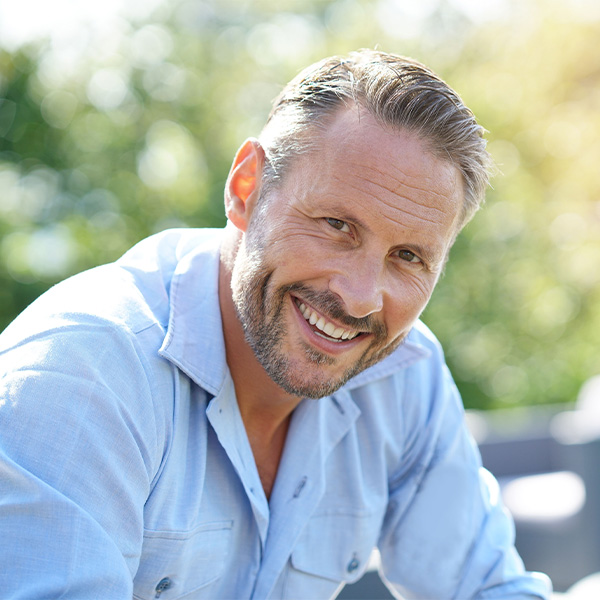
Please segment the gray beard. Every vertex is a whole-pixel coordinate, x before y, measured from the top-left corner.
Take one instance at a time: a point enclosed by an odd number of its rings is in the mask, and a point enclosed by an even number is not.
[[[246,341],[271,379],[285,391],[297,397],[317,399],[332,394],[363,370],[385,358],[403,342],[402,337],[385,346],[387,328],[370,317],[359,319],[347,316],[338,299],[328,292],[320,293],[298,283],[278,288],[269,295],[269,283],[272,273],[262,262],[263,249],[259,247],[248,255],[244,260],[238,255],[232,278],[232,286],[234,306],[244,331]],[[294,363],[282,349],[287,333],[282,310],[295,290],[316,308],[351,328],[369,331],[373,334],[373,341],[358,360],[337,378],[325,380],[319,377],[318,367],[328,365],[335,365],[336,359],[304,344],[304,355],[307,361],[315,367],[314,376],[295,372]],[[247,248],[240,247],[239,252],[245,252]]]

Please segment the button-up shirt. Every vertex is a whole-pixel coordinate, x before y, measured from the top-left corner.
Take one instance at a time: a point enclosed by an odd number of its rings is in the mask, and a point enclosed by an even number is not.
[[[331,396],[302,402],[295,408],[271,498],[265,497],[237,403],[233,382],[227,365],[218,296],[220,230],[171,230],[144,240],[116,262],[79,274],[52,288],[25,311],[0,336],[0,591],[1,598],[122,599],[312,599],[333,597],[344,584],[361,578],[374,546],[380,550],[383,576],[393,592],[406,598],[549,598],[549,584],[544,575],[527,573],[513,547],[513,524],[502,506],[495,481],[481,466],[478,452],[466,428],[461,402],[434,336],[419,322],[395,353],[360,374]]]

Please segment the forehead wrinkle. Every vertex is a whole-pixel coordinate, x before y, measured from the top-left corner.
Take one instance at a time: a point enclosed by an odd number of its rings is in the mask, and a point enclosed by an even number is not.
[[[430,197],[435,197],[446,201],[450,198],[444,194],[433,190],[429,190],[417,185],[412,185],[408,183],[407,179],[417,179],[414,177],[406,176],[404,172],[400,168],[395,165],[391,165],[395,170],[404,175],[404,178],[397,177],[398,186],[394,187],[388,186],[382,183],[377,179],[372,180],[365,176],[361,176],[356,171],[355,177],[373,185],[375,185],[391,193],[404,198],[406,197],[398,192],[398,188],[403,187],[423,193]],[[371,171],[384,178],[388,177],[385,173],[376,167],[367,165],[362,165],[362,167]],[[444,209],[433,206],[428,206],[411,198],[410,201],[421,206],[425,206],[431,210],[445,213]]]
[[[387,201],[378,195],[376,195],[377,200],[386,206],[402,214],[433,224],[439,224],[438,220],[431,218],[427,218],[422,215],[418,215],[400,207],[392,201]],[[396,191],[393,191],[382,185],[378,186],[393,193],[397,198],[401,198],[409,202],[417,204],[420,206],[425,206],[415,202],[411,199],[403,196]],[[350,188],[360,192],[364,192],[364,188],[347,182]],[[439,212],[443,215],[446,215],[443,210],[432,207],[427,207],[433,210]]]

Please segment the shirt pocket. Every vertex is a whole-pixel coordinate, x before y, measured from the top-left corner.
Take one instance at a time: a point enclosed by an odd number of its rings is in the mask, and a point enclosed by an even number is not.
[[[176,600],[189,597],[198,598],[204,597],[204,593],[209,594],[211,584],[215,582],[222,576],[230,546],[233,521],[220,521],[203,524],[188,532],[172,531],[145,531],[141,558],[137,574],[134,579],[134,598],[141,600],[150,600],[158,597],[162,600]]]
[[[350,513],[340,513],[317,515],[310,519],[291,555],[291,565],[286,580],[286,598],[329,598],[335,594],[340,585],[357,581],[366,570],[371,553],[378,539],[382,518],[380,513],[357,511]]]

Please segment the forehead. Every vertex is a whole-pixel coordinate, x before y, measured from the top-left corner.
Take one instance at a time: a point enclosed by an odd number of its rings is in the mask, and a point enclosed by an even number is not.
[[[332,202],[359,209],[367,214],[410,228],[424,229],[435,228],[440,235],[448,229],[454,237],[464,196],[461,174],[451,162],[438,158],[418,135],[412,132],[384,127],[369,113],[353,108],[339,112],[326,129],[315,133],[315,149],[296,161],[290,172],[291,183],[302,196],[319,199],[322,203]]]

